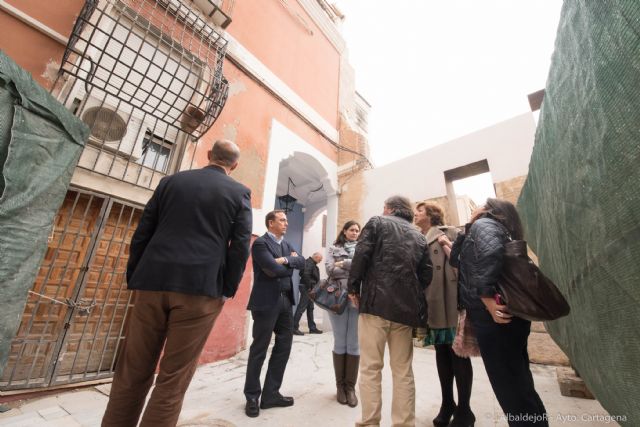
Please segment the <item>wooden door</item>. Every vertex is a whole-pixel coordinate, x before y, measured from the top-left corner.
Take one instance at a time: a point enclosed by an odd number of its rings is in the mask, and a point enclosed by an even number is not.
[[[19,329],[11,344],[10,356],[0,381],[0,389],[5,390],[46,387],[52,385],[96,379],[112,375],[117,349],[123,337],[123,329],[129,304],[129,293],[126,289],[125,275],[131,237],[139,221],[141,209],[113,199],[78,190],[69,190],[61,208],[56,216],[47,251],[34,284],[29,294]]]
[[[83,267],[98,231],[101,217],[106,207],[107,202],[105,198],[78,191],[68,191],[64,201],[54,220],[54,226],[49,238],[48,247],[34,283],[27,297],[26,305],[18,331],[11,344],[10,356],[4,370],[0,385],[4,389],[39,387],[48,385],[53,365],[56,361],[59,338],[64,332],[69,307],[65,303],[68,298],[73,298],[78,280],[83,274]]]
[[[127,311],[130,306],[130,292],[126,290],[126,269],[129,253],[129,243],[139,221],[141,213],[141,209],[117,201],[111,200],[88,263],[88,269],[81,283],[75,300],[78,305],[76,309],[70,312],[69,325],[62,344],[53,378],[52,385],[108,377],[113,374],[117,349],[124,338],[123,329]]]

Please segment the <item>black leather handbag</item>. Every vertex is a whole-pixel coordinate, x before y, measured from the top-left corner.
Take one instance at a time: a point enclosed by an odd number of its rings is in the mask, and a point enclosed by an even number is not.
[[[341,286],[339,282],[333,281],[330,276],[329,278],[320,280],[308,293],[310,299],[321,308],[332,312],[336,314],[342,314],[347,306],[348,300],[348,293],[346,288]]]
[[[569,314],[570,307],[566,300],[555,284],[543,274],[528,256],[526,242],[522,240],[511,240],[506,243],[502,275],[498,281],[498,287],[510,313],[521,318],[532,321],[547,321],[554,320]]]

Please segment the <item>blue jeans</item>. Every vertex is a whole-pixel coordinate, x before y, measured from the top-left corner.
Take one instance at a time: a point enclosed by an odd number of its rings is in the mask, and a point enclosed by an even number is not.
[[[339,315],[329,312],[329,315],[332,327],[334,339],[334,353],[339,354],[359,355],[358,332],[358,309],[354,308],[350,302],[349,302],[343,313]]]

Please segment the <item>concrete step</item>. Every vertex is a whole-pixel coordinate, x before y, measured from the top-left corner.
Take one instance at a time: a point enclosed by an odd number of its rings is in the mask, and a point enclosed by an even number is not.
[[[564,396],[577,398],[590,399],[595,399],[594,395],[590,391],[582,378],[577,376],[572,368],[561,367],[556,369],[557,376],[561,394]]]

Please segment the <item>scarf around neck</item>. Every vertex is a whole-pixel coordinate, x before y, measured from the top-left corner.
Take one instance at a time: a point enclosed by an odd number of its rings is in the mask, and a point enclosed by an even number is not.
[[[357,241],[352,241],[354,242],[348,241],[344,243],[344,248],[347,253],[348,253],[350,258],[353,258],[355,252],[355,248],[357,243]]]

